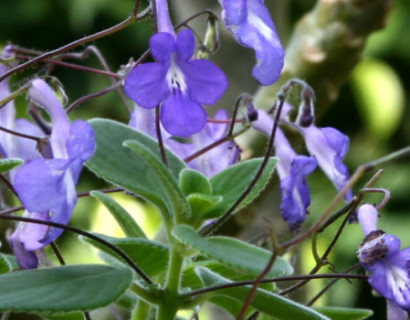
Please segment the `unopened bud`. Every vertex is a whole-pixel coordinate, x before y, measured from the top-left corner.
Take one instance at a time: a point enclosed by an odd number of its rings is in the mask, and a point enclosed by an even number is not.
[[[314,102],[315,96],[313,91],[311,87],[306,85],[303,88],[300,95],[301,101],[298,114],[296,121],[297,124],[303,127],[309,127],[314,121]]]
[[[201,59],[206,59],[210,56],[208,55],[215,53],[219,48],[220,41],[219,40],[219,36],[218,19],[213,15],[209,15],[208,18],[207,22],[207,26],[205,35],[204,40],[200,47],[198,51],[197,57]]]
[[[258,118],[258,112],[254,105],[253,104],[253,97],[246,93],[242,93],[244,94],[241,94],[237,101],[236,106],[240,108],[240,107],[244,107],[246,111],[246,116],[244,117],[247,122],[252,122],[257,120]]]

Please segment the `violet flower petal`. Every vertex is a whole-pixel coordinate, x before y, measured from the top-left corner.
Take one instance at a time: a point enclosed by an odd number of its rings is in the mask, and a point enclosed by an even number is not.
[[[408,318],[408,313],[397,305],[397,304],[390,300],[387,300],[387,320],[407,320]]]
[[[178,60],[183,60],[187,61],[187,60],[191,59],[194,52],[195,46],[195,39],[193,34],[191,30],[188,29],[184,29],[177,34],[176,41],[176,52]]]
[[[323,171],[334,185],[339,192],[345,185],[348,180],[348,170],[342,161],[348,148],[349,141],[347,137],[335,129],[333,128],[324,128],[324,130],[312,125],[308,127],[298,127],[304,137],[306,146],[310,154],[316,158],[319,165]],[[350,201],[352,198],[352,193],[350,189],[344,197],[345,201]]]
[[[21,201],[27,210],[26,214],[31,217],[43,220],[67,224],[77,199],[75,187],[82,165],[92,154],[94,150],[94,135],[91,127],[88,123],[78,120],[70,124],[64,110],[55,97],[50,87],[43,80],[33,80],[29,93],[31,99],[45,109],[49,113],[54,125],[50,140],[53,158],[49,159],[38,158],[26,163],[17,170],[13,183],[15,189]],[[52,241],[61,234],[63,230],[58,228],[51,228],[29,223],[20,223],[16,230],[10,238],[17,254],[16,258],[22,257],[21,266],[30,265],[23,260],[34,257],[28,253],[24,253],[23,250],[30,251],[39,249]]]
[[[160,32],[155,34],[151,37],[149,42],[151,53],[155,60],[166,64],[170,59],[172,55],[176,49],[175,37],[171,34],[166,32]]]
[[[166,95],[169,89],[165,80],[165,76],[167,71],[167,65],[160,63],[146,63],[138,66],[132,70],[124,80],[124,90],[128,97],[137,103],[141,107],[150,109],[156,107]]]
[[[176,93],[168,96],[162,105],[160,114],[161,120],[165,130],[171,134],[176,136],[185,138],[201,130],[205,124],[206,120],[206,112],[199,104],[191,100],[186,96],[180,93]]]
[[[194,60],[187,62],[180,61],[179,65],[185,76],[187,85],[189,89],[189,94],[192,100],[201,104],[210,105],[214,104],[222,95],[227,88],[228,82],[225,75],[219,68],[209,61],[201,59],[202,60]]]
[[[407,311],[410,311],[410,248],[400,249],[400,240],[396,237],[376,229],[375,217],[377,212],[373,206],[365,204],[359,208],[358,219],[366,236],[359,248],[357,252],[357,256],[362,267],[369,271],[368,282],[378,293],[387,299],[392,301],[398,306]]]
[[[274,143],[276,154],[279,160],[276,168],[280,179],[281,198],[281,212],[283,219],[289,223],[291,229],[295,229],[304,221],[310,201],[309,191],[305,179],[305,177],[313,171],[317,167],[317,162],[314,157],[310,157],[297,155],[292,148],[281,130],[278,127],[275,135],[275,139]],[[253,127],[268,136],[270,136],[274,122],[272,118],[263,110],[258,110],[258,119],[251,123]]]
[[[221,0],[222,9],[222,17],[227,29],[231,31],[236,41],[240,44],[246,47],[253,48],[255,52],[257,62],[253,69],[252,74],[258,81],[262,85],[269,85],[275,82],[278,78],[283,67],[283,63],[284,53],[269,13],[264,5],[262,0]]]
[[[133,69],[125,79],[124,88],[126,94],[140,106],[144,108],[154,108],[162,101],[161,116],[161,121],[165,130],[174,135],[181,137],[187,137],[201,130],[205,124],[206,114],[199,104],[213,104],[220,98],[227,86],[227,81],[222,71],[210,62],[205,60],[190,61],[195,45],[194,37],[191,30],[183,30],[175,38],[169,33],[158,33],[151,37],[150,45],[155,59],[161,62],[142,64]]]
[[[207,177],[211,177],[237,162],[240,154],[238,146],[232,141],[227,141],[201,155],[188,163],[190,167],[201,172]],[[223,138],[226,134],[228,124],[212,123],[207,123],[203,129],[199,133],[195,134],[191,137],[192,144],[192,148],[187,156]],[[215,115],[213,119],[224,120],[228,119],[226,112],[220,108]]]

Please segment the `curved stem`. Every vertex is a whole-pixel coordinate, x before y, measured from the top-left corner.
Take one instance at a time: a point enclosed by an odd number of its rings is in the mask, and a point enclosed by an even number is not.
[[[18,221],[37,224],[44,225],[70,231],[81,235],[94,240],[109,248],[117,254],[138,274],[143,280],[149,284],[154,284],[152,280],[120,249],[108,242],[90,233],[74,227],[50,221],[46,221],[24,217],[11,216],[0,214],[0,220],[5,220]]]
[[[47,52],[15,67],[2,74],[0,77],[0,81],[5,79],[11,75],[15,73],[23,70],[31,66],[36,63],[64,52],[68,51],[77,47],[117,32],[132,24],[140,19],[137,15],[130,15],[128,18],[118,24],[101,31],[74,41],[61,47]],[[140,2],[138,0],[137,4]]]
[[[258,170],[247,188],[240,196],[233,205],[229,208],[227,212],[219,218],[212,224],[200,230],[200,235],[209,235],[211,234],[231,217],[232,214],[238,206],[252,190],[264,171],[267,164],[270,158],[273,148],[273,143],[275,138],[277,127],[278,127],[279,119],[282,109],[284,103],[284,99],[280,99],[274,123],[270,137],[265,155],[259,169]]]

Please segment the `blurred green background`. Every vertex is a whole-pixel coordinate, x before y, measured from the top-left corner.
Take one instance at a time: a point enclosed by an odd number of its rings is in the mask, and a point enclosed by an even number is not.
[[[354,70],[348,82],[342,87],[339,97],[317,125],[322,126],[333,126],[348,135],[352,142],[346,161],[351,173],[359,165],[410,144],[410,110],[409,106],[410,78],[410,1],[398,0],[395,4],[388,18],[387,27],[371,36],[368,42],[361,61]],[[133,0],[41,0],[0,0],[0,47],[9,42],[27,48],[43,51],[50,50],[113,25],[126,18],[131,11],[134,4]],[[382,212],[379,227],[401,238],[403,246],[410,246],[410,163],[407,157],[388,167],[375,185],[391,190],[392,198]],[[211,114],[220,106],[231,110],[237,96],[242,92],[254,93],[258,84],[249,75],[254,62],[253,52],[233,44],[223,31],[220,50],[213,58],[227,74],[230,81],[229,89],[217,106],[209,108]],[[132,57],[136,59],[146,50],[149,37],[153,31],[151,17],[110,36],[92,43],[100,49],[113,71],[117,70]],[[349,306],[368,307],[375,310],[375,319],[379,319],[385,314],[383,299],[373,297],[367,283],[340,281],[319,304],[328,303],[335,306]],[[53,73],[62,83],[71,103],[82,96],[102,89],[112,83],[107,77],[57,66]],[[314,0],[282,0],[276,2],[266,1],[271,12],[282,41],[285,46],[298,19],[314,6]],[[128,115],[117,94],[113,92],[102,97],[86,102],[72,113],[73,118],[107,117],[127,122]],[[346,228],[331,260],[339,272],[356,262],[355,251],[362,238],[362,234],[358,226],[354,225]],[[335,192],[321,172],[317,172],[307,179],[313,196],[308,223],[312,221],[323,211]],[[82,198],[75,210],[73,224],[86,228],[92,226],[101,232],[117,233],[106,220],[97,219],[96,210],[97,204],[92,200]],[[208,8],[220,10],[215,1],[199,1],[179,0],[172,3],[175,24],[187,18],[192,11]],[[259,211],[265,215],[278,214],[278,196],[276,187],[251,207],[250,211]],[[69,264],[77,262],[79,253],[87,256],[93,253],[78,243],[74,235],[65,235],[59,242],[63,248],[76,248],[75,253],[65,250]],[[95,179],[90,173],[84,171],[82,180],[78,187],[79,191],[105,187],[104,183]],[[296,298],[312,297],[326,282],[316,281]],[[309,269],[309,246],[301,249],[302,260],[301,269],[307,273]],[[82,61],[69,61],[97,68],[101,68],[95,57],[90,57]],[[324,249],[337,226],[329,228],[320,238]],[[23,96],[16,100],[19,114],[24,115],[26,105]],[[265,227],[260,225],[253,229],[245,230],[241,237],[248,238]],[[204,32],[203,18],[192,24],[200,34]],[[13,83],[37,70],[30,70],[14,78]],[[278,227],[280,237],[287,237],[286,228]],[[378,196],[366,196],[366,201],[380,201]],[[146,206],[132,200],[134,206]],[[253,220],[261,222],[261,218],[252,216]],[[140,207],[132,209],[136,212],[145,209]],[[143,8],[148,4],[142,1]],[[222,64],[228,60],[230,64]]]

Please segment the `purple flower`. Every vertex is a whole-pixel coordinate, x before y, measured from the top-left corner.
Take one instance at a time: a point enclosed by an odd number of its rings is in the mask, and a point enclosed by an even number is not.
[[[372,205],[364,204],[358,209],[358,220],[362,227],[365,237],[360,246],[357,252],[357,256],[362,267],[369,271],[370,274],[368,280],[369,284],[381,295],[406,311],[410,311],[410,248],[400,249],[400,240],[394,236],[377,229],[376,226],[378,214],[376,209]],[[391,308],[392,313],[395,308]]]
[[[222,71],[212,63],[206,60],[190,60],[194,51],[195,41],[192,31],[187,29],[178,33],[176,37],[172,34],[167,32],[160,32],[152,36],[150,40],[151,53],[157,62],[142,64],[133,69],[125,79],[124,84],[124,89],[129,98],[133,100],[141,107],[149,109],[156,107],[162,102],[160,115],[162,124],[167,131],[173,135],[181,137],[187,137],[201,130],[206,123],[206,113],[201,104],[209,105],[213,104],[221,97],[227,86],[227,80]]]
[[[312,124],[307,127],[297,126],[298,130],[300,131],[304,138],[307,149],[311,155],[315,157],[318,163],[318,164],[339,192],[344,187],[349,177],[348,171],[342,160],[346,155],[349,145],[349,138],[339,131],[331,127],[319,128]],[[350,189],[345,196],[345,201],[350,201],[352,198],[352,193]]]
[[[51,159],[38,158],[28,162],[19,168],[14,178],[13,185],[25,209],[24,216],[63,224],[67,224],[77,200],[75,185],[78,179],[83,163],[94,153],[94,136],[91,126],[87,123],[77,119],[71,125],[66,114],[50,88],[44,81],[39,79],[33,81],[29,93],[30,99],[47,111],[53,123],[53,127],[50,139],[52,155]],[[20,223],[15,231],[9,239],[20,266],[24,268],[31,268],[37,266],[37,260],[32,251],[39,249],[50,243],[62,233],[62,229],[27,223]]]
[[[191,136],[189,141],[185,142],[181,142],[174,140],[165,130],[161,130],[162,136],[165,146],[181,158],[184,159],[205,147],[224,137],[226,134],[227,124],[221,123],[214,123],[208,122],[200,132]],[[236,163],[239,157],[239,149],[235,143],[230,140],[219,145],[187,163],[189,167],[200,172],[206,176],[210,177]],[[136,107],[131,116],[129,124],[133,128],[142,132],[156,139],[155,118],[151,110]],[[218,110],[213,119],[220,120],[225,120],[228,118],[224,110]]]
[[[268,11],[264,5],[262,0],[220,0],[222,8],[222,17],[226,27],[230,30],[237,42],[246,47],[253,48],[255,52],[257,62],[252,71],[252,75],[262,85],[269,85],[275,82],[279,78],[283,65],[284,53],[273,23]]]
[[[281,212],[283,219],[289,223],[291,229],[296,229],[300,224],[304,222],[307,211],[310,201],[309,191],[305,179],[306,175],[310,174],[317,166],[315,158],[296,154],[280,129],[278,128],[275,134],[275,138],[274,143],[276,154],[278,158],[277,170],[280,180],[281,198]],[[252,126],[268,136],[270,136],[274,122],[265,111],[258,110],[258,120],[252,122]]]

